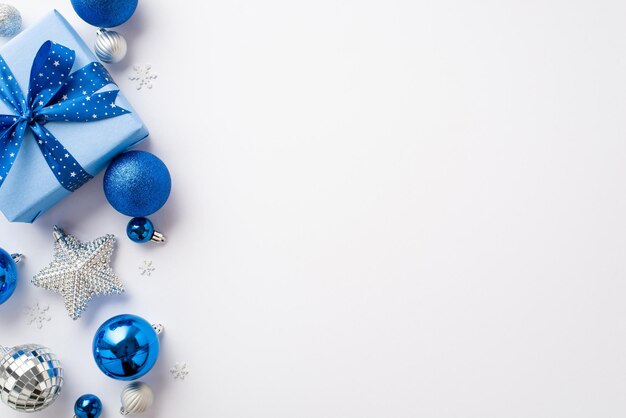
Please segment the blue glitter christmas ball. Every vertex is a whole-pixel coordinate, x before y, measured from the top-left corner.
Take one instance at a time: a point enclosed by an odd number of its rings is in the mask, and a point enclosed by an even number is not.
[[[18,276],[16,264],[10,254],[9,254],[4,250],[0,248],[0,305],[11,297],[17,285],[17,280]]]
[[[103,406],[101,400],[95,395],[87,394],[80,397],[76,402],[74,408],[75,418],[97,418],[102,414]]]
[[[138,0],[71,0],[72,5],[77,14],[86,22],[94,26],[102,28],[108,28],[118,26],[129,20],[135,11],[138,4]]]
[[[138,379],[150,371],[157,361],[160,345],[158,335],[151,325],[141,317],[123,313],[108,320],[100,326],[95,335],[92,348],[95,361],[102,372],[111,378],[125,381]]]
[[[106,198],[115,209],[125,215],[133,217],[145,217],[157,211],[164,205],[168,198],[171,190],[171,178],[168,170],[164,163],[156,156],[146,151],[129,151],[115,158],[105,172],[103,185]]]

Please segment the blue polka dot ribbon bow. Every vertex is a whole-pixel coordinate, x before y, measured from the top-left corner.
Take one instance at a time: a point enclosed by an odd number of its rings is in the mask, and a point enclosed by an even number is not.
[[[24,138],[26,129],[30,128],[44,157],[52,172],[63,187],[70,191],[74,191],[92,178],[61,143],[44,125],[51,121],[74,122],[91,122],[114,117],[130,112],[114,104],[120,90],[98,91],[104,87],[114,83],[107,71],[100,63],[93,62],[70,74],[75,60],[75,51],[47,40],[40,48],[34,59],[31,71],[27,98],[25,99],[21,89],[5,60],[0,55],[0,99],[16,113],[12,115],[0,115],[0,186],[3,184],[16,158]]]

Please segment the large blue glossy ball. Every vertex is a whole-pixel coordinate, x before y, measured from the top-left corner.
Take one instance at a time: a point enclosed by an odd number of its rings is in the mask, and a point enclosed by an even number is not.
[[[113,317],[100,326],[95,335],[92,348],[95,361],[100,370],[108,376],[114,379],[126,381],[138,379],[151,370],[157,360],[159,352],[159,341],[157,333],[149,323],[140,317],[128,314]]]
[[[76,402],[74,408],[75,418],[97,418],[102,414],[103,406],[101,400],[95,395],[87,394],[80,397]]]
[[[130,151],[120,155],[113,160],[105,172],[103,185],[106,198],[115,209],[125,215],[133,217],[145,217],[157,211],[164,205],[168,198],[171,190],[171,177],[165,164],[157,156],[145,151]]]
[[[134,13],[138,4],[138,0],[71,0],[72,5],[78,15],[88,23],[96,27],[107,28],[118,26],[127,21]]]
[[[4,250],[0,248],[0,305],[11,297],[17,285],[17,279],[18,277],[16,265],[10,254],[9,254]]]

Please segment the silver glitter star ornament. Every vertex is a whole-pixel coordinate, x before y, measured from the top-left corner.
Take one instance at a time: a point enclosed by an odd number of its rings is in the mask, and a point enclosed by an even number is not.
[[[95,296],[104,295],[121,294],[125,288],[110,266],[110,260],[114,249],[115,237],[109,234],[89,242],[82,242],[55,226],[53,232],[55,239],[53,262],[33,277],[32,282],[35,286],[59,293],[64,296],[66,308],[71,318],[75,320],[79,318],[90,300]]]

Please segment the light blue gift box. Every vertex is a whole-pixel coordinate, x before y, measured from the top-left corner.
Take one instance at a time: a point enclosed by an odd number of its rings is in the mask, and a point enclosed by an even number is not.
[[[72,122],[49,122],[45,126],[66,148],[92,177],[102,171],[115,156],[141,141],[148,136],[148,131],[141,120],[120,91],[115,104],[130,111],[130,113],[108,119],[88,123]],[[35,141],[33,134],[28,129],[20,150],[8,176],[0,188],[0,209],[9,221],[32,222],[47,210],[71,193],[60,184],[51,171]],[[49,40],[72,49],[76,52],[76,58],[72,72],[98,60],[81,38],[60,13],[55,10],[38,23],[24,31],[0,49],[0,53],[10,67],[24,94],[28,88],[30,73],[34,58],[42,44]],[[15,113],[0,99],[0,114],[11,114]],[[103,91],[115,89],[114,85],[104,86]]]

